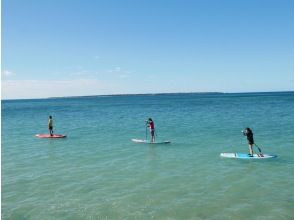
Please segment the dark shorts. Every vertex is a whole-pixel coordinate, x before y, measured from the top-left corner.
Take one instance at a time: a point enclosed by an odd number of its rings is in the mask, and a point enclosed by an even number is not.
[[[153,128],[150,132],[152,136],[154,136],[155,130]]]
[[[253,138],[248,138],[248,143],[249,145],[253,145],[254,143],[254,142]]]
[[[53,130],[53,127],[51,126],[49,126],[49,130]]]

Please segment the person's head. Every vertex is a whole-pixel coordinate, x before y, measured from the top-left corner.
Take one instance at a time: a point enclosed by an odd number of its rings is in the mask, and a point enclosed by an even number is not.
[[[50,114],[49,119],[52,119],[52,116]]]
[[[252,133],[252,130],[248,127],[245,128],[246,133]]]
[[[149,121],[151,121],[149,122],[153,121],[150,117],[148,120]]]

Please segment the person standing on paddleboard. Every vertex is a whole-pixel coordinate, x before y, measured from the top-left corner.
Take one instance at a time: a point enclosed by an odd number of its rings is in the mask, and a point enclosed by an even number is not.
[[[49,116],[48,125],[49,132],[52,137],[53,135],[53,121],[52,116]]]
[[[147,126],[148,127],[150,128],[151,142],[155,142],[155,128],[153,120],[150,118],[149,118],[147,122],[146,120]]]
[[[249,150],[250,154],[249,154],[252,158],[253,154],[253,146],[254,144],[253,133],[251,129],[247,127],[248,128],[246,128],[242,131],[243,135],[247,137],[248,142],[249,146]]]

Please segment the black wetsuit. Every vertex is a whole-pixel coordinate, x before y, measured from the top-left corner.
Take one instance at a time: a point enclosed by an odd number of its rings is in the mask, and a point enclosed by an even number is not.
[[[246,135],[248,142],[248,144],[253,145],[254,144],[253,133],[251,129],[246,129],[244,135]]]

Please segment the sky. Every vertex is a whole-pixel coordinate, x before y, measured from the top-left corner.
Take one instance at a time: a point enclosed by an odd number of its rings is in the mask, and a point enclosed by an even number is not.
[[[2,0],[2,22],[1,87],[2,99],[42,98],[51,97],[120,94],[186,92],[251,92],[294,91],[294,0],[248,0],[244,1],[228,0],[41,0]]]

